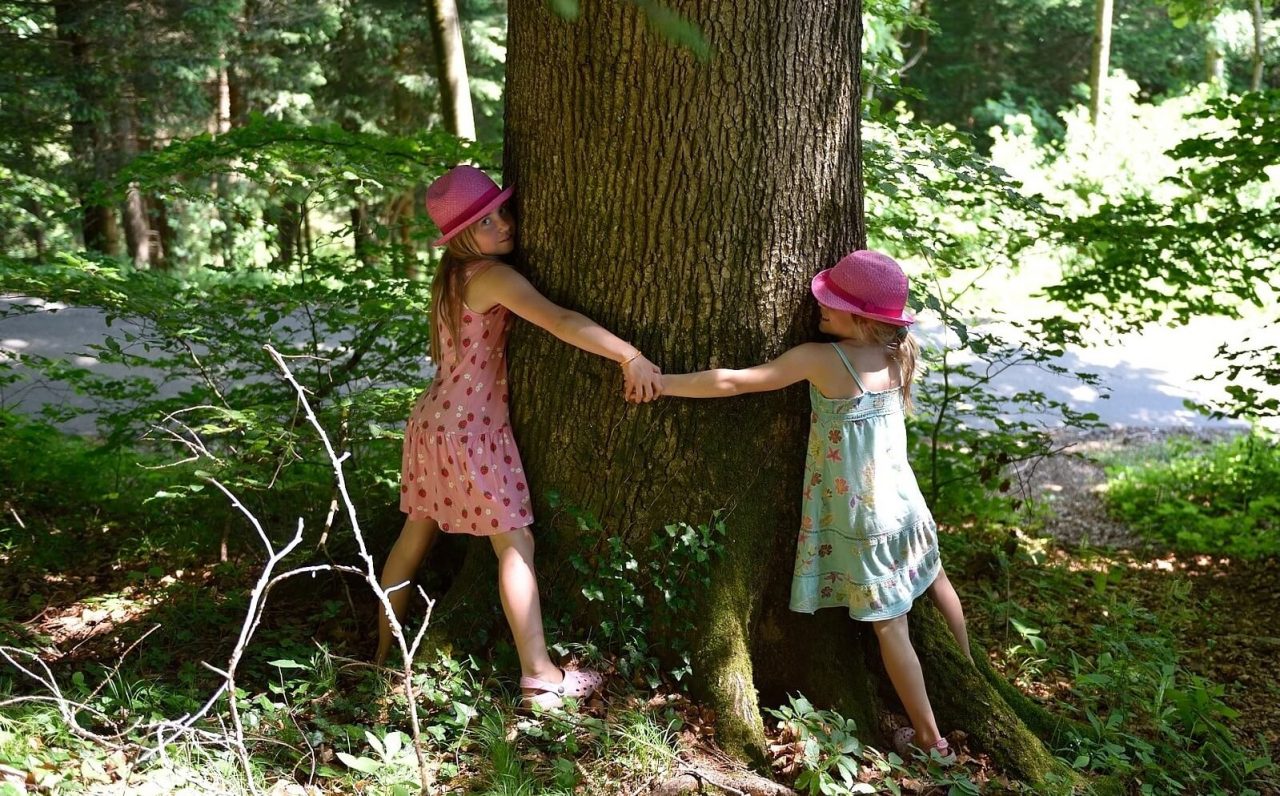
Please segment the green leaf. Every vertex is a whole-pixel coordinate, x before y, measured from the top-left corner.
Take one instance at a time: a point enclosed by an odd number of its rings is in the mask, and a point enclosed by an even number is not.
[[[279,659],[277,660],[269,661],[268,664],[280,669],[299,669],[306,670],[310,668],[293,660],[287,659]]]
[[[455,717],[459,723],[465,723],[475,718],[478,714],[477,710],[473,707],[462,702],[454,700],[453,707],[455,713]]]
[[[654,0],[632,0],[644,10],[648,23],[668,40],[689,50],[701,61],[708,61],[712,53],[711,46],[704,36],[700,27],[665,5]]]
[[[378,761],[365,757],[356,757],[345,752],[336,752],[337,758],[350,768],[370,776],[374,776],[378,773],[382,766]]]
[[[384,757],[389,761],[398,756],[403,747],[404,737],[399,731],[394,731],[386,735],[384,742]]]

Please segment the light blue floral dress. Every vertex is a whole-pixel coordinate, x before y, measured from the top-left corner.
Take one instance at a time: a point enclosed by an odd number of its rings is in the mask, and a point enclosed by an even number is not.
[[[850,399],[829,399],[810,384],[812,414],[803,496],[803,510],[789,607],[794,611],[813,614],[818,608],[845,607],[853,618],[866,621],[890,619],[905,613],[936,578],[940,565],[936,526],[907,460],[906,435],[901,387],[880,391],[866,390],[839,345],[832,345],[862,393]]]

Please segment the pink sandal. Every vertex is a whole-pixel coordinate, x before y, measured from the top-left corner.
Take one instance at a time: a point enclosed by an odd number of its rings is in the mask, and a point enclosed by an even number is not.
[[[533,689],[539,693],[522,695],[522,704],[528,708],[539,708],[545,710],[563,707],[564,697],[572,697],[582,700],[599,690],[604,681],[603,676],[592,670],[574,670],[562,669],[564,677],[560,683],[552,683],[528,676],[521,677],[519,685],[523,689]]]
[[[894,733],[893,740],[895,751],[905,760],[909,760],[917,753],[922,753],[926,758],[937,761],[944,766],[949,766],[955,764],[957,758],[945,737],[940,738],[927,748],[921,749],[914,744],[916,732],[909,726],[899,727]],[[940,757],[934,758],[931,753],[936,751]]]

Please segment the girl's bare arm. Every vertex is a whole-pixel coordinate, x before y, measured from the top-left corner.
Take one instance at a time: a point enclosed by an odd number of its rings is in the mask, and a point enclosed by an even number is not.
[[[809,342],[791,349],[772,361],[746,369],[714,369],[685,374],[666,375],[662,377],[664,395],[694,398],[726,397],[741,394],[776,390],[809,378],[821,365],[825,345]]]
[[[647,401],[661,394],[660,370],[638,352],[637,348],[582,314],[562,307],[547,299],[523,276],[508,266],[499,264],[488,268],[474,277],[467,287],[468,305],[476,307],[501,304],[525,320],[542,328],[561,340],[589,353],[608,358],[621,364],[630,390],[638,400]]]

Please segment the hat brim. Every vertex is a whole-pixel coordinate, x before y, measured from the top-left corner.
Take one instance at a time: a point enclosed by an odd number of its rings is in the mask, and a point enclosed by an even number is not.
[[[442,246],[469,226],[482,218],[507,201],[514,192],[514,184],[502,190],[493,200],[486,204],[470,216],[459,223],[451,231],[432,242],[432,246]]]
[[[904,308],[900,315],[888,315],[869,312],[853,304],[839,296],[831,287],[830,274],[833,269],[827,269],[815,275],[811,281],[811,291],[818,303],[825,307],[854,314],[863,317],[897,326],[911,326],[914,322],[915,316]]]

